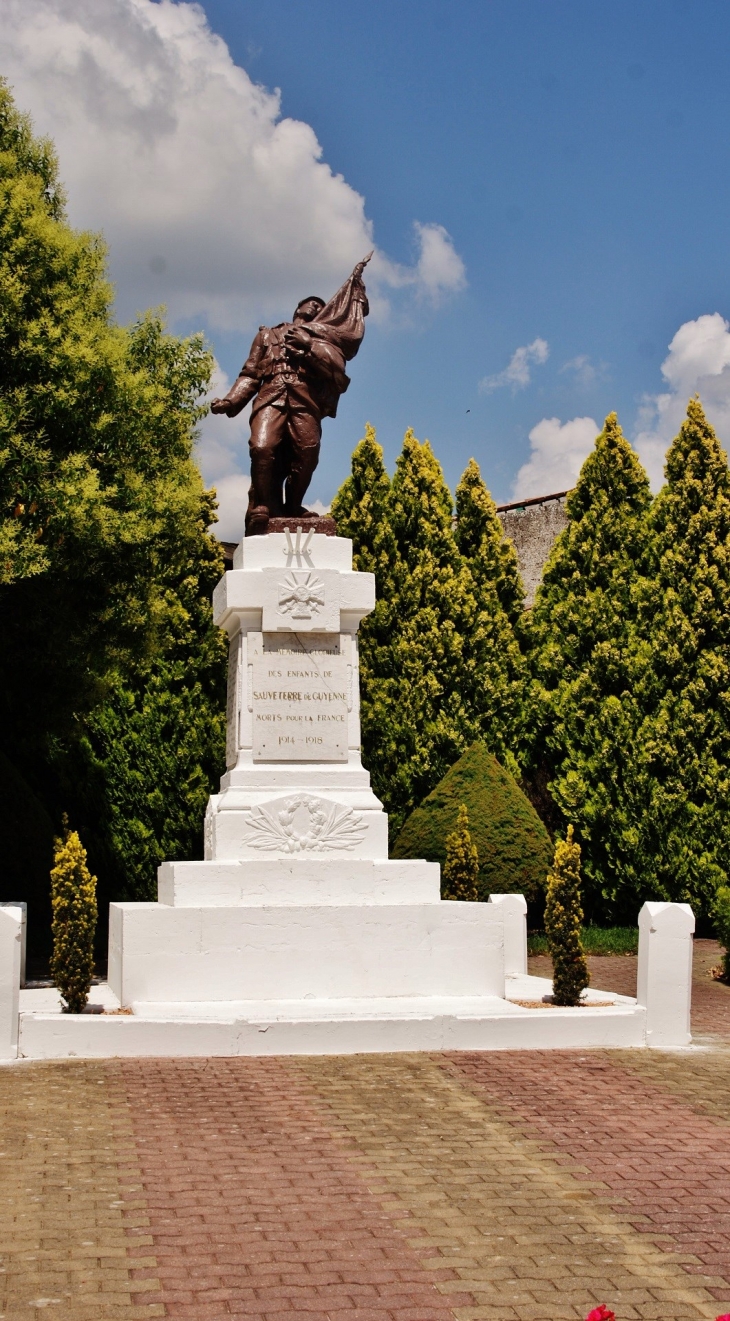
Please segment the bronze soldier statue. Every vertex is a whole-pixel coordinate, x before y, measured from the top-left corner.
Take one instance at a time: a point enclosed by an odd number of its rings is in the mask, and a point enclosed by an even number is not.
[[[253,399],[250,440],[251,482],[245,525],[246,536],[267,532],[269,519],[283,516],[301,519],[313,517],[301,504],[319,459],[322,417],[335,417],[339,397],[350,385],[344,364],[356,355],[364,334],[364,319],[369,310],[362,274],[372,253],[356,266],[351,276],[327,304],[316,295],[302,300],[295,310],[292,322],[259,329],[243,368],[227,395],[211,402],[211,412],[235,416]]]

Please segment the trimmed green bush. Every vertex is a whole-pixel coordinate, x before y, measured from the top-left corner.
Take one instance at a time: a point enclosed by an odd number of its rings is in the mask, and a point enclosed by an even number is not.
[[[712,913],[717,937],[725,952],[723,958],[723,976],[725,980],[730,981],[730,886],[720,886],[716,893]]]
[[[51,872],[53,952],[51,960],[51,976],[66,1005],[67,1012],[80,1013],[86,1004],[94,970],[93,946],[97,920],[96,877],[89,873],[86,852],[76,831],[70,831],[64,819],[64,838],[56,840],[54,867]]]
[[[523,893],[531,905],[540,903],[552,857],[552,845],[547,831],[515,780],[482,743],[474,743],[450,769],[437,786],[408,818],[391,851],[394,858],[424,858],[445,865],[447,836],[457,828],[460,805],[467,807],[471,837],[479,856],[478,897],[485,902],[490,893]]]
[[[479,862],[478,851],[471,838],[467,806],[462,803],[459,808],[457,827],[446,839],[446,854],[441,887],[442,898],[447,900],[478,901],[478,882]]]
[[[573,839],[573,827],[569,824],[566,841],[557,840],[552,868],[548,877],[545,916],[545,928],[553,964],[553,1002],[561,1006],[576,1006],[590,979],[581,940],[581,924],[583,917],[581,904],[580,847]]]

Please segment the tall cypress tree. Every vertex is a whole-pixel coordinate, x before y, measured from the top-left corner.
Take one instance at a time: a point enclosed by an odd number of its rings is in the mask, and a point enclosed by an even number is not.
[[[648,480],[638,458],[624,438],[615,414],[610,414],[567,500],[568,526],[558,539],[548,562],[531,617],[531,666],[534,680],[529,718],[532,730],[531,773],[548,780],[550,793],[564,820],[574,822],[584,847],[585,906],[590,916],[611,914],[635,905],[639,883],[636,850],[637,842],[632,759],[640,716],[633,689],[633,630],[637,589],[647,542],[647,515],[651,499]]]
[[[522,731],[527,674],[519,639],[522,630],[524,592],[512,543],[505,539],[493,500],[482,479],[476,461],[471,459],[456,490],[456,543],[470,571],[477,609],[470,630],[465,638],[463,690],[469,697],[485,743],[515,775],[519,769],[517,756],[523,741]]]
[[[397,622],[392,641],[393,687],[391,691],[390,732],[386,755],[392,828],[395,836],[408,813],[424,798],[481,730],[473,707],[471,683],[466,681],[468,640],[477,619],[477,602],[469,570],[458,549],[454,535],[452,499],[428,440],[421,445],[410,428],[406,433],[391,489],[391,518],[401,570],[394,594],[394,618]]]
[[[471,458],[456,489],[456,539],[459,550],[468,562],[475,582],[495,591],[501,607],[514,625],[522,620],[525,594],[520,578],[517,557],[512,542],[506,538],[493,499],[482,478],[477,462]]]
[[[391,522],[391,482],[384,465],[382,448],[377,442],[375,429],[367,423],[364,435],[353,452],[351,474],[345,481],[334,499],[331,512],[337,523],[338,534],[353,540],[353,566],[360,571],[374,573],[376,582],[376,603],[373,612],[363,620],[359,632],[361,736],[364,763],[370,770],[374,789],[390,811],[390,763],[397,755],[397,745],[393,744],[392,711],[397,698],[393,650],[393,633],[397,626],[396,613],[403,570]],[[387,768],[384,758],[388,748]]]
[[[730,873],[730,481],[726,455],[705,416],[698,398],[689,402],[686,419],[666,456],[665,485],[656,499],[650,517],[651,538],[647,572],[641,588],[636,666],[636,693],[644,717],[638,733],[633,785],[640,816],[639,854],[650,897],[690,902],[704,917],[711,912],[716,891]]]

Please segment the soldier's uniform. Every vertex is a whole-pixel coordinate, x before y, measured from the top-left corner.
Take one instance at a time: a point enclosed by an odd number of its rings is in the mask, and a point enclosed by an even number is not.
[[[249,356],[228,396],[231,403],[229,415],[239,412],[253,398],[249,447],[251,458],[251,486],[249,494],[249,511],[263,507],[273,516],[298,512],[318,462],[322,416],[335,416],[338,398],[349,383],[344,367],[344,355],[337,346],[317,334],[311,325],[298,325],[298,329],[306,331],[310,340],[309,351],[296,355],[287,347],[285,336],[294,323],[282,323],[273,327],[261,327],[253,342]]]

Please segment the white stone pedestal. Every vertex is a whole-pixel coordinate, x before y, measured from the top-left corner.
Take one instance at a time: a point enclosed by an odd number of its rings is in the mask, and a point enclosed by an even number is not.
[[[375,605],[374,576],[352,571],[352,543],[341,538],[295,532],[244,539],[214,595],[215,620],[230,636],[226,773],[205,814],[205,861],[163,864],[159,871],[158,903],[113,903],[110,913],[109,984],[123,1005],[145,1016],[235,1015],[237,1022],[266,1014],[278,1021],[383,1020],[401,1023],[413,1015],[495,1011],[504,998],[504,910],[499,904],[440,902],[439,866],[423,861],[388,861],[387,818],[361,763],[357,634],[360,621]]]

